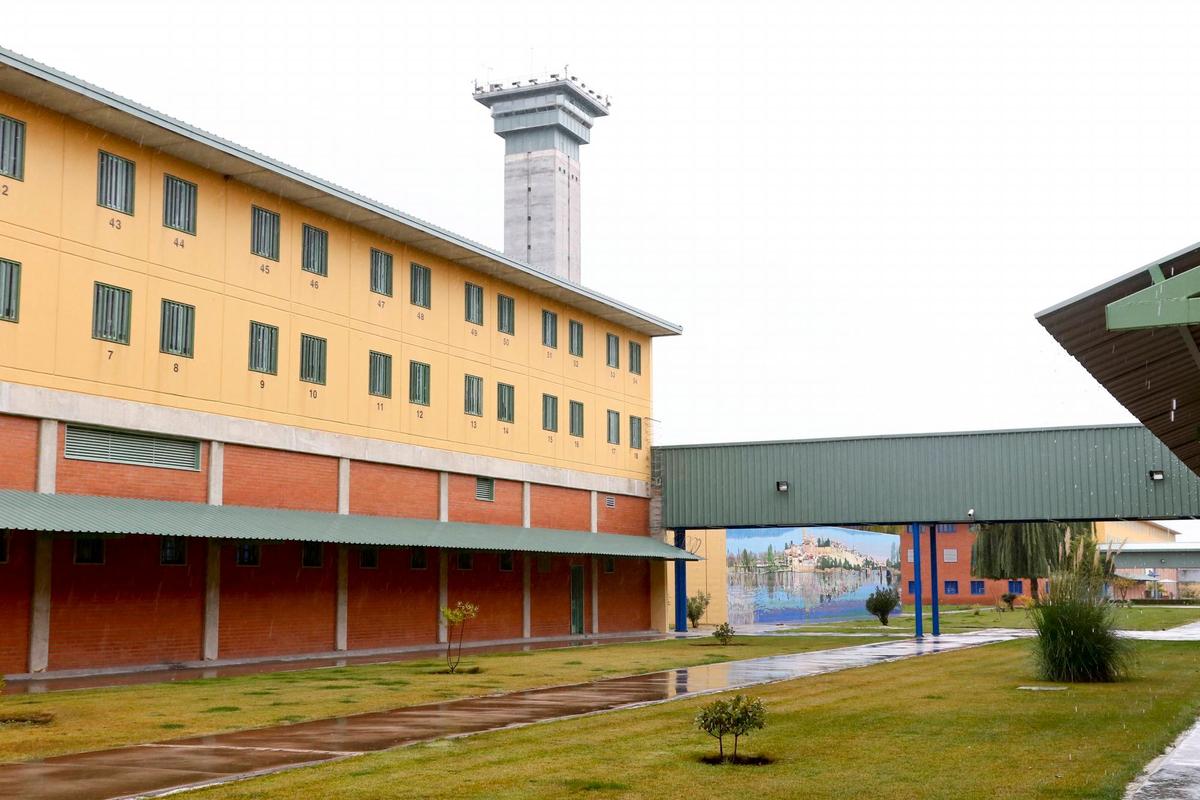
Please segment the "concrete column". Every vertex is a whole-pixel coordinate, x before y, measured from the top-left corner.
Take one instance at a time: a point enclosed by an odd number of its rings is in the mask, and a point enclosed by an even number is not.
[[[449,473],[445,472],[439,473],[439,515],[438,520],[444,522],[449,521]]]
[[[338,546],[337,585],[335,636],[335,650],[344,651],[348,649],[348,576],[349,548],[344,544]]]
[[[590,532],[598,532],[598,492],[593,489],[590,493]]]
[[[591,599],[592,633],[597,635],[600,631],[599,616],[599,596],[598,587],[599,565],[597,557],[591,556]]]
[[[524,554],[523,559],[523,629],[522,636],[525,638],[531,638],[531,577],[532,557],[528,554]]]
[[[525,528],[531,528],[531,484],[524,481],[522,489],[522,526]]]
[[[47,669],[50,632],[51,570],[53,543],[52,533],[38,533],[35,541],[33,594],[31,608],[31,623],[29,637],[29,651],[28,668],[30,673],[43,672]]]
[[[350,460],[347,458],[339,458],[338,471],[338,514],[349,514],[350,508]]]
[[[208,465],[207,501],[209,505],[219,506],[223,504],[224,451],[222,442],[211,441]]]
[[[54,420],[42,419],[39,426],[36,478],[36,491],[40,493],[56,493],[56,477],[58,446],[58,422]]]
[[[448,551],[444,549],[439,549],[439,562],[438,566],[439,572],[438,617],[438,643],[446,643],[448,639],[448,630],[445,619],[441,616],[441,609],[448,606]]]
[[[207,543],[206,578],[204,615],[203,656],[204,660],[214,660],[218,658],[219,652],[220,569],[221,546],[219,540],[209,539]]]

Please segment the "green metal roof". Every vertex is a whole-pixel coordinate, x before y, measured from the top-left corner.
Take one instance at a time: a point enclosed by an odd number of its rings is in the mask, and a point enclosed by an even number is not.
[[[1200,479],[1145,428],[1138,425],[931,434],[775,442],[654,447],[654,474],[662,493],[663,528],[698,528],[1063,520],[1162,519],[1200,517]],[[1163,470],[1164,481],[1149,480],[1150,470]],[[776,490],[778,480],[790,483],[787,493]]]
[[[356,515],[134,499],[0,490],[0,529],[98,534],[147,534],[243,540],[315,541],[353,545],[438,547],[469,550],[503,550],[560,554],[695,560],[699,558],[665,543],[655,537],[436,521],[377,516]]]

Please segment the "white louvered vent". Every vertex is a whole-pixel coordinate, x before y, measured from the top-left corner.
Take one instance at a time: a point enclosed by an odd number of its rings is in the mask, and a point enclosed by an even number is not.
[[[611,509],[616,509],[616,498],[613,496],[605,496],[605,504],[606,508]]]
[[[480,477],[476,479],[476,490],[475,495],[477,500],[486,501],[494,501],[494,480],[490,478],[484,478]]]
[[[71,459],[196,471],[200,469],[200,442],[117,431],[67,426],[65,441],[65,457]]]

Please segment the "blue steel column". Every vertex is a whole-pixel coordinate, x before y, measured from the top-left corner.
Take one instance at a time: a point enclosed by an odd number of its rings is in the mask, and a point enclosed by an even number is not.
[[[914,590],[915,635],[918,639],[923,637],[922,591],[920,533],[920,524],[914,523],[909,526],[913,544]]]
[[[674,599],[675,611],[675,627],[677,632],[687,632],[687,607],[686,566],[686,560],[678,559],[674,561],[675,577],[675,595]],[[684,530],[677,529],[674,533],[674,546],[680,549],[686,550],[686,534]]]
[[[940,636],[939,611],[938,551],[937,546],[937,524],[930,524],[929,530],[931,577],[931,598],[932,632],[934,636]]]

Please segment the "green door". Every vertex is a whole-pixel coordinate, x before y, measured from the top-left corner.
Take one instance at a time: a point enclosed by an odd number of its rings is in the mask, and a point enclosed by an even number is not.
[[[571,634],[584,634],[584,566],[571,566],[570,590],[571,610]]]

